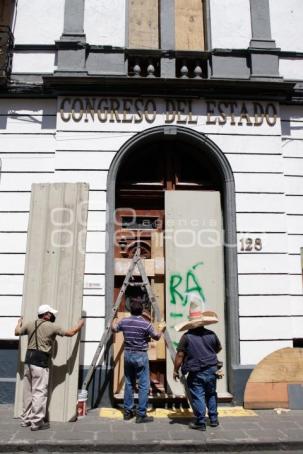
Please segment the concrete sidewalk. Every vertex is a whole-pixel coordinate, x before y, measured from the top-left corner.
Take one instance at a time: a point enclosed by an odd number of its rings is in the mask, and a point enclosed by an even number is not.
[[[91,410],[86,417],[73,423],[51,423],[51,429],[32,433],[29,428],[21,428],[19,420],[13,418],[13,407],[6,405],[0,405],[0,452],[108,452],[177,452],[230,451],[243,452],[256,451],[303,450],[303,411],[282,411],[280,415],[275,411],[266,410],[253,412],[248,416],[241,416],[241,412],[236,412],[237,416],[220,416],[220,427],[214,428],[208,426],[206,432],[196,431],[188,428],[189,418],[184,418],[169,416],[156,417],[154,423],[144,424],[136,424],[133,420],[125,422],[114,415],[110,417],[100,417],[100,409]]]

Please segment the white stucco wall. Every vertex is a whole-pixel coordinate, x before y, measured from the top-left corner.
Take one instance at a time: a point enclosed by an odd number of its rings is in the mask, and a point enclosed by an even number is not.
[[[272,38],[276,41],[276,45],[285,51],[303,51],[303,29],[302,25],[303,21],[303,5],[302,0],[269,0],[271,21],[271,26]]]
[[[223,5],[223,0],[210,0],[211,30],[211,40],[212,48],[235,48],[239,49],[248,47],[251,37],[251,31],[250,8],[249,0],[229,0],[227,5]]]
[[[125,26],[125,0],[86,0],[85,5],[84,27],[84,31],[86,34],[87,42],[96,45],[108,45],[120,47],[125,47],[125,37],[126,33]]]
[[[14,33],[15,39],[15,44],[54,44],[54,41],[59,39],[63,31],[64,17],[64,0],[17,0],[16,21]]]

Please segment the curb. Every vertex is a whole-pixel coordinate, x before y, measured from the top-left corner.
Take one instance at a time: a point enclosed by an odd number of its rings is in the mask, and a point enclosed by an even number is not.
[[[122,453],[144,453],[148,452],[153,453],[163,452],[172,453],[180,453],[215,452],[220,451],[229,452],[270,451],[303,450],[303,441],[272,441],[266,442],[250,441],[229,442],[219,441],[201,441],[197,442],[189,442],[182,441],[179,443],[175,441],[171,442],[161,441],[146,443],[134,442],[130,444],[120,443],[82,443],[77,442],[73,443],[57,442],[15,443],[0,443],[0,453],[16,453],[20,452],[31,453],[41,453],[41,451],[50,452],[64,452],[75,453],[79,452]]]

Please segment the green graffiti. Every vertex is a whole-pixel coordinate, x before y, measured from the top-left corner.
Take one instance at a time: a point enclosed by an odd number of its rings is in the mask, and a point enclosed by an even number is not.
[[[177,297],[180,298],[181,302],[183,299],[183,294],[176,290],[176,286],[177,287],[181,284],[182,280],[182,276],[179,274],[172,274],[170,278],[170,282],[169,286],[170,292],[170,296],[171,298],[170,303],[176,305],[177,301],[176,299]]]
[[[184,280],[180,273],[175,273],[170,276],[169,286],[170,296],[170,304],[177,305],[178,301],[184,308],[188,303],[188,297],[190,293],[194,292],[200,295],[203,302],[205,302],[205,297],[203,289],[195,273],[195,271],[199,266],[203,265],[203,262],[197,262],[185,273]],[[171,317],[181,317],[184,315],[177,312],[171,312]],[[185,288],[182,292],[182,285],[185,280]]]
[[[193,268],[191,269],[195,269],[194,270],[199,266],[203,265],[203,262],[199,262],[191,267]]]
[[[202,298],[203,302],[205,302],[205,298],[203,290],[198,281],[193,271],[189,270],[187,273],[186,278],[186,295],[184,299],[183,306],[186,306],[188,302],[188,294],[192,292],[197,292],[200,296]]]
[[[170,317],[175,318],[181,318],[183,317],[183,313],[181,313],[171,312],[170,315]]]

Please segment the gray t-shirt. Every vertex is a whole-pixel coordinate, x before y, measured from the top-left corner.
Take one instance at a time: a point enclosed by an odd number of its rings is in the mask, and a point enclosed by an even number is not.
[[[28,343],[28,349],[35,350],[39,350],[48,353],[50,353],[56,337],[56,335],[63,336],[65,335],[65,331],[59,326],[49,321],[45,321],[42,319],[37,319],[37,327],[36,334],[34,334],[35,328],[35,321],[24,323],[21,327],[20,331],[20,335],[28,335],[29,342]]]

